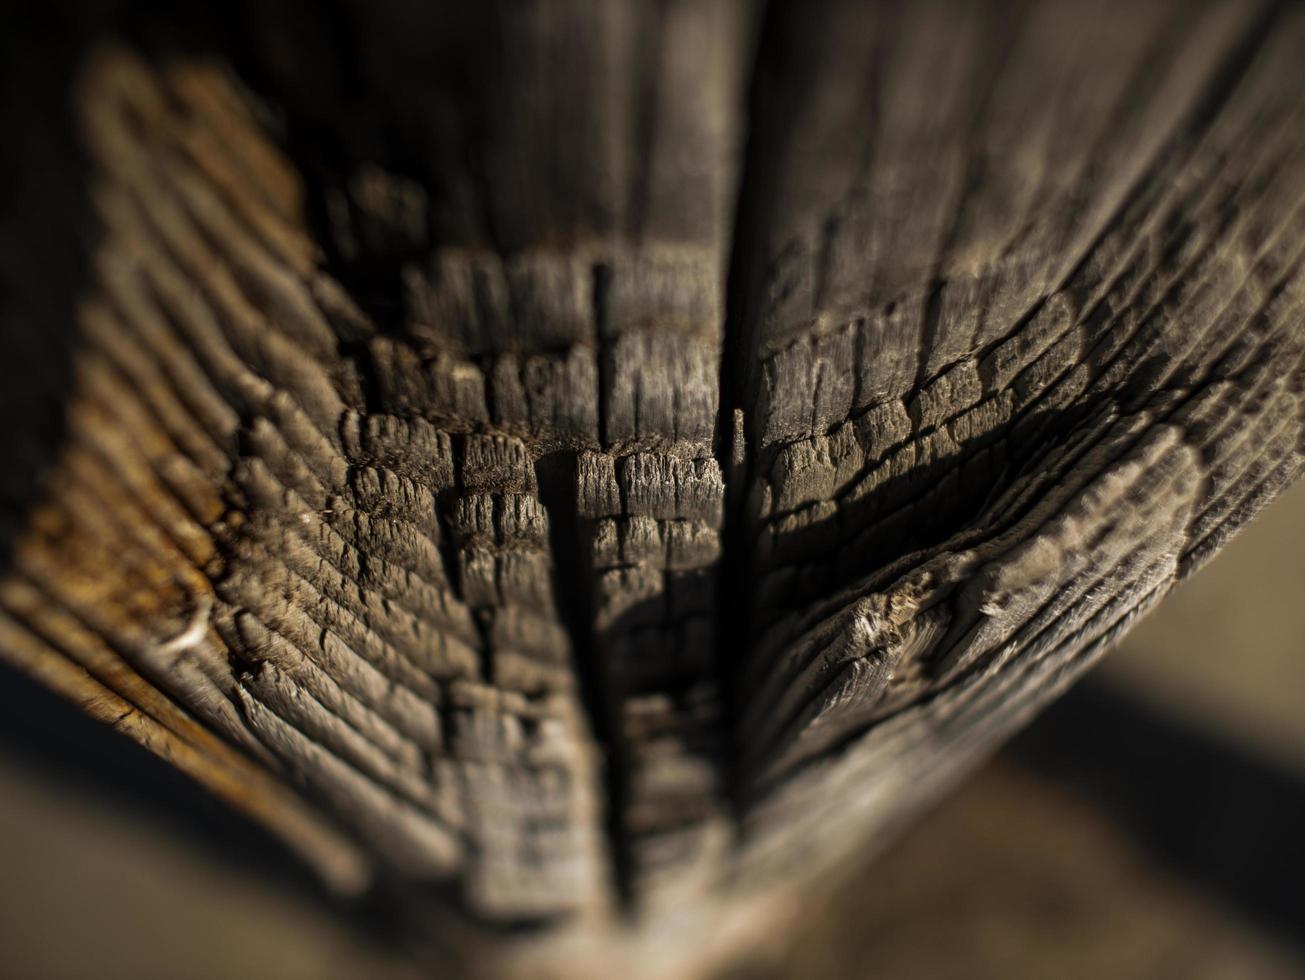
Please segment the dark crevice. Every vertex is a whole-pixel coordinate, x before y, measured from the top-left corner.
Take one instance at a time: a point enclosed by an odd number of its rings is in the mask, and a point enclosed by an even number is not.
[[[598,263],[591,268],[592,289],[591,306],[595,329],[594,352],[597,381],[597,433],[600,445],[605,449],[610,446],[608,431],[608,402],[611,395],[611,366],[609,362],[610,354],[607,338],[608,332],[608,296],[614,272],[609,264]]]
[[[746,100],[745,139],[735,198],[726,281],[723,330],[718,388],[719,400],[714,450],[723,478],[725,494],[716,598],[715,665],[721,708],[722,785],[737,836],[744,826],[745,789],[742,779],[742,680],[751,639],[751,522],[748,512],[748,490],[754,478],[756,436],[749,394],[756,353],[754,294],[760,281],[755,271],[767,233],[764,212],[757,204],[771,176],[757,156],[758,135],[755,121],[769,103],[767,83],[760,70],[782,44],[783,27],[776,15],[777,0],[767,0],[759,14]]]
[[[604,830],[609,851],[613,890],[620,908],[627,915],[634,914],[635,866],[631,836],[626,823],[630,794],[630,758],[622,723],[621,693],[613,676],[613,668],[596,635],[594,597],[596,571],[593,566],[592,528],[578,516],[578,458],[573,454],[558,453],[542,457],[535,465],[540,500],[549,516],[550,553],[553,557],[554,588],[558,611],[571,640],[581,697],[595,742],[604,753]],[[591,269],[591,311],[594,329],[596,420],[599,446],[609,449],[608,412],[612,381],[611,351],[608,340],[608,298],[614,272],[608,263],[595,263]]]
[[[570,638],[581,697],[596,745],[604,752],[605,828],[615,895],[622,910],[629,914],[633,908],[633,856],[626,820],[629,798],[630,762],[621,724],[620,702],[611,667],[596,636],[593,590],[595,572],[592,566],[590,531],[578,514],[578,459],[573,453],[559,452],[541,456],[534,465],[539,498],[547,514],[554,596],[560,618]]]

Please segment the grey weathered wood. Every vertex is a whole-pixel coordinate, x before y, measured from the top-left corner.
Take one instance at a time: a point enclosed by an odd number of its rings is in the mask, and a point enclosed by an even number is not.
[[[1206,558],[1301,469],[1305,192],[1305,16],[1288,6],[1147,1],[1103,11],[1078,0],[1001,7],[784,1],[558,3],[292,6],[98,20],[21,37],[7,69],[30,98],[3,103],[7,125],[29,134],[4,173],[7,418],[0,654],[148,745],[269,825],[344,890],[381,876],[454,947],[469,948],[468,923],[535,924],[496,952],[563,960],[593,943],[651,974],[726,955],[853,851],[870,846],[1078,675],[1127,624]]]

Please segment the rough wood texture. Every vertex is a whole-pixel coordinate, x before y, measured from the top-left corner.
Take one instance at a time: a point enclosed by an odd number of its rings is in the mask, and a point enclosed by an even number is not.
[[[887,832],[1078,675],[1127,626],[1300,472],[1305,341],[1305,16],[1292,6],[1172,2],[1009,5],[561,1],[473,5],[252,5],[188,20],[99,12],[12,39],[3,118],[23,139],[4,170],[5,481],[0,654],[160,753],[278,832],[341,889],[358,891],[379,874],[460,938],[465,921],[531,927],[499,950],[581,951],[596,937],[650,974],[724,951],[854,851],[881,844]]]

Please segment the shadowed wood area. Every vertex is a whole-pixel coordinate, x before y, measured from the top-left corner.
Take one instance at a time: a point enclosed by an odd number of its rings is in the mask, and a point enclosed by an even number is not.
[[[1305,361],[1305,14],[1291,5],[1170,2],[1020,4],[539,0],[529,3],[232,5],[204,13],[57,4],[8,39],[2,112],[15,140],[0,176],[6,474],[0,489],[0,656],[145,745],[265,825],[344,893],[391,889],[410,920],[475,968],[595,967],[656,977],[725,960],[851,859],[874,847],[1084,671],[1112,640],[1300,473]]]

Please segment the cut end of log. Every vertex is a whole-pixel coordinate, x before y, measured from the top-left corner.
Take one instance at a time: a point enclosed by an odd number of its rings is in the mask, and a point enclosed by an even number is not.
[[[2,107],[25,138],[4,191],[5,371],[28,408],[9,403],[0,596],[0,656],[129,734],[273,830],[343,892],[381,878],[457,930],[476,922],[560,951],[601,935],[642,956],[672,933],[714,949],[759,930],[802,884],[833,873],[1020,725],[1301,471],[1305,378],[1305,66],[1305,17],[1292,7],[1146,2],[1105,18],[1070,0],[1011,15],[953,4],[630,3],[422,12],[391,3],[276,14],[251,8],[88,29],[61,60],[12,62],[32,101]]]

